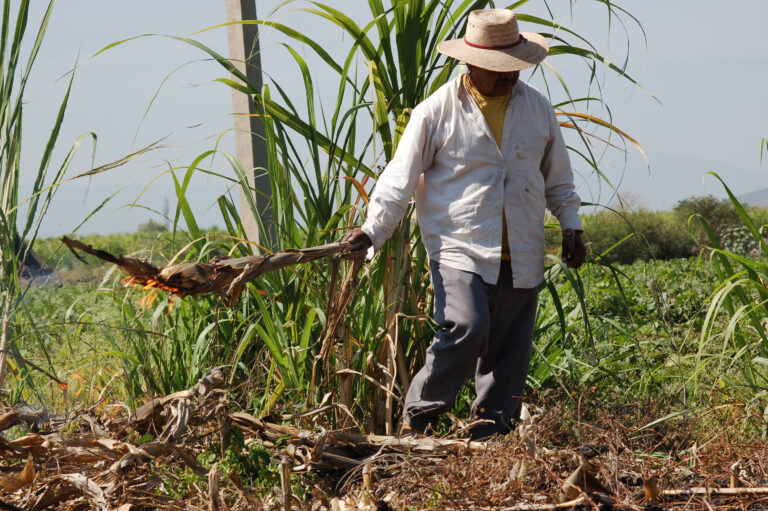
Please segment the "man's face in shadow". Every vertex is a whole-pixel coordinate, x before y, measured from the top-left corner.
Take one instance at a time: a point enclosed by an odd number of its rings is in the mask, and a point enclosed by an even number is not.
[[[477,88],[479,92],[485,96],[503,96],[512,91],[519,78],[520,71],[498,72],[489,70],[470,65],[468,65],[469,77],[473,85]]]

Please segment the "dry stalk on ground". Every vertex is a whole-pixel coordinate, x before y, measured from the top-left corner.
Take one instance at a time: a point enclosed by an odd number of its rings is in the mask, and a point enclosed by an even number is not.
[[[761,508],[768,500],[768,447],[762,443],[729,452],[738,458],[740,487],[728,488],[733,462],[725,463],[724,449],[715,445],[695,453],[699,469],[693,471],[690,450],[675,459],[637,455],[646,439],[628,440],[632,429],[606,413],[581,426],[582,448],[557,447],[574,443],[564,426],[563,411],[556,408],[542,412],[525,434],[536,433],[537,442],[534,456],[524,434],[479,443],[457,438],[402,438],[364,434],[354,429],[330,429],[322,427],[324,419],[333,416],[334,403],[316,411],[283,416],[275,422],[231,409],[221,371],[211,370],[191,389],[154,399],[129,414],[83,412],[70,420],[11,409],[0,416],[0,425],[15,435],[0,438],[0,499],[22,509],[158,509],[162,510],[193,509],[332,509],[334,500],[338,509],[374,509],[385,501],[390,509],[452,509],[551,510],[611,505],[615,509],[639,510],[643,505],[643,483],[653,479],[659,506],[689,509]],[[221,453],[221,428],[242,431],[246,446],[256,443],[268,450],[281,469],[272,489],[249,488],[238,473],[217,462],[206,468],[197,457],[204,452]],[[310,475],[309,490],[301,500],[290,488],[302,474]],[[299,421],[312,414],[318,429],[306,430],[280,420]],[[520,459],[529,467],[524,477],[518,477]],[[557,502],[566,489],[574,497],[566,502]],[[183,483],[194,473],[194,484]],[[588,478],[567,475],[590,473]]]

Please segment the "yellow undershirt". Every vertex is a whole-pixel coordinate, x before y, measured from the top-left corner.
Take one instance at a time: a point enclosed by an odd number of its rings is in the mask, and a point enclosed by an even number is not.
[[[504,122],[507,107],[511,98],[511,94],[509,93],[503,96],[486,96],[480,93],[470,80],[468,74],[463,74],[463,83],[466,89],[471,95],[482,112],[494,138],[499,148],[501,148]],[[506,219],[504,212],[502,214],[502,249],[501,258],[506,261],[511,259],[508,239]]]

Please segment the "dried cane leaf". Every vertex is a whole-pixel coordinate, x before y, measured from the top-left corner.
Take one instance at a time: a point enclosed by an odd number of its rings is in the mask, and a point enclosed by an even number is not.
[[[563,486],[562,493],[560,498],[562,503],[576,498],[582,493],[590,494],[598,492],[610,495],[612,492],[607,488],[597,479],[594,465],[590,462],[582,458],[579,467],[568,477]]]
[[[54,506],[64,501],[77,492],[77,489],[72,486],[65,483],[56,477],[53,481],[46,485],[45,490],[32,507],[32,509],[45,509],[49,507]]]
[[[6,477],[0,478],[0,488],[8,492],[13,492],[25,486],[30,483],[35,479],[36,473],[34,469],[32,454],[29,454],[25,467],[19,474],[10,474]]]
[[[50,416],[45,409],[33,413],[23,412],[17,409],[12,409],[0,417],[0,431],[3,431],[17,425],[24,424],[28,426],[33,425],[42,425],[50,420]]]
[[[82,474],[76,473],[71,474],[63,474],[58,477],[67,482],[82,492],[90,504],[92,509],[99,511],[108,511],[108,506],[103,492],[99,486],[93,481]]]
[[[654,474],[647,478],[643,481],[644,493],[644,502],[649,505],[656,505],[659,501],[658,479],[658,475]]]
[[[172,441],[178,440],[185,431],[190,415],[190,403],[188,399],[181,399],[175,408],[171,408],[172,412],[174,416],[174,420],[169,421],[160,436],[161,439],[166,439]]]

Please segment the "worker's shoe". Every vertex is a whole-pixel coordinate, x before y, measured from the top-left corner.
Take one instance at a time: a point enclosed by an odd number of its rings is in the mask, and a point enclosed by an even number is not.
[[[424,430],[419,430],[404,422],[401,422],[398,434],[398,438],[412,438],[424,436]]]
[[[476,419],[473,424],[470,430],[470,439],[473,441],[487,441],[495,435],[505,436],[515,430],[516,426],[516,421],[507,419],[503,417],[497,417],[485,417]]]

